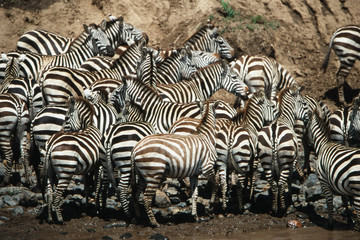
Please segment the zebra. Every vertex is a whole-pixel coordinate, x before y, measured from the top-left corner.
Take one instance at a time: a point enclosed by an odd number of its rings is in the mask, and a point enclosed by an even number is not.
[[[224,38],[219,35],[218,30],[212,23],[208,21],[206,25],[201,28],[194,34],[186,40],[183,44],[183,46],[187,46],[192,50],[201,50],[207,52],[212,52],[219,53],[222,58],[229,60],[233,59],[235,51],[231,46]]]
[[[212,64],[204,68],[200,69],[190,77],[187,81],[183,81],[173,84],[157,84],[156,89],[164,100],[173,102],[184,103],[190,103],[196,101],[203,101],[209,98],[217,91],[222,88],[229,92],[246,99],[247,97],[248,88],[243,81],[239,79],[237,74],[229,67],[227,63],[223,60]]]
[[[239,205],[240,212],[243,210],[242,189],[244,188],[246,176],[245,173],[249,171],[252,162],[256,156],[256,150],[257,132],[263,127],[265,123],[273,121],[278,116],[278,111],[274,104],[267,98],[262,90],[259,90],[250,97],[243,111],[237,116],[230,121],[225,119],[216,119],[216,149],[218,157],[216,163],[216,168],[219,175],[222,192],[223,208],[226,209],[226,202],[227,184],[226,180],[227,174],[227,169],[235,170],[239,175],[237,186]],[[169,133],[180,134],[184,135],[192,134],[196,131],[196,127],[200,119],[182,118],[175,122],[169,130]],[[214,202],[215,194],[217,191],[217,183],[213,190],[211,203]]]
[[[7,62],[5,73],[5,77],[3,83],[0,88],[0,93],[11,93],[16,95],[25,102],[27,107],[29,111],[30,121],[34,118],[37,112],[39,112],[42,107],[42,94],[39,86],[33,79],[23,78],[19,77],[20,71],[20,63],[24,60],[25,56],[23,53],[19,58],[13,57],[8,58],[6,54],[2,53],[2,61]]]
[[[189,136],[182,136],[174,134],[164,134],[147,136],[140,140],[138,144],[133,149],[131,155],[132,171],[135,172],[135,167],[138,177],[137,189],[133,191],[136,214],[139,218],[139,213],[138,202],[141,191],[144,195],[143,202],[149,219],[152,226],[159,226],[152,211],[151,204],[156,190],[159,186],[163,178],[168,177],[181,179],[186,177],[190,177],[190,183],[192,191],[192,214],[198,221],[197,210],[197,202],[198,188],[197,183],[198,179],[198,175],[202,174],[212,181],[214,181],[214,166],[216,158],[214,124],[215,126],[215,115],[216,101],[211,107],[207,103],[207,108],[197,128],[197,134]],[[135,177],[133,175],[132,186],[134,187]]]
[[[329,213],[328,217],[330,226],[333,226],[333,215],[334,211],[333,198],[334,193],[343,197],[351,197],[353,200],[356,213],[356,220],[354,229],[360,232],[360,202],[359,181],[360,177],[359,173],[360,151],[356,148],[347,147],[331,141],[328,129],[322,120],[319,113],[316,109],[312,115],[310,124],[307,126],[314,143],[315,153],[317,157],[316,170],[323,194],[326,198],[327,208]]]
[[[61,104],[65,102],[69,96],[84,96],[84,88],[88,88],[92,84],[98,80],[105,78],[121,79],[122,76],[131,75],[135,74],[136,70],[137,62],[141,55],[141,49],[145,42],[141,41],[133,44],[114,64],[114,67],[110,69],[105,69],[101,71],[90,72],[73,69],[66,67],[55,67],[50,69],[44,73],[43,78],[42,86],[44,105],[55,104]]]
[[[21,77],[34,78],[40,85],[41,81],[42,75],[48,69],[55,66],[64,66],[74,68],[79,68],[82,63],[87,59],[97,54],[108,55],[113,55],[114,51],[110,44],[111,44],[107,36],[99,27],[94,24],[88,26],[84,24],[84,31],[72,43],[68,52],[64,54],[52,56],[46,55],[41,55],[29,52],[19,52],[17,51],[8,53],[8,55],[13,57],[22,54],[26,54],[26,57],[21,64]]]
[[[63,54],[68,52],[72,43],[76,38],[67,38],[55,33],[50,32],[46,30],[40,29],[36,29],[25,32],[19,39],[17,43],[17,51],[31,52],[43,55],[58,55]],[[127,39],[131,39],[135,41],[138,41],[144,38],[148,39],[147,35],[142,31],[136,28],[132,25],[124,22],[123,17],[116,18],[109,13],[109,21],[104,20],[98,25],[110,39],[112,47],[115,49],[120,45],[125,44]]]
[[[24,102],[20,98],[13,94],[8,93],[0,94],[0,146],[1,158],[3,159],[3,163],[5,167],[5,172],[2,184],[3,186],[9,184],[13,164],[17,159],[24,165],[25,175],[25,184],[30,186],[30,180],[29,178],[31,173],[29,164],[30,134],[29,127],[30,125],[29,112]]]
[[[360,130],[359,125],[360,111],[359,113],[360,103],[360,97],[356,97],[352,106],[346,106],[343,108],[334,110],[332,114],[329,117],[330,138],[335,142],[339,143],[346,146],[359,147],[358,143]]]
[[[155,134],[155,130],[152,125],[147,122],[141,121],[132,121],[130,122],[116,123],[111,125],[104,134],[104,137],[102,141],[106,152],[107,161],[112,163],[110,166],[114,165],[115,168],[119,170],[121,174],[120,179],[118,185],[115,184],[111,177],[113,187],[117,187],[119,194],[119,199],[121,203],[123,209],[128,218],[130,214],[129,208],[128,197],[128,188],[130,187],[131,167],[131,151],[140,140],[146,136]],[[108,172],[109,177],[113,175],[112,168],[108,168],[109,174]]]
[[[244,55],[237,59],[229,63],[230,66],[248,86],[251,92],[261,89],[265,91],[268,98],[275,101],[277,95],[280,90],[295,83],[295,80],[285,68],[279,63],[273,59],[265,56],[254,56]]]
[[[310,153],[314,148],[312,143],[307,129],[304,123],[304,121],[300,120],[295,120],[294,129],[297,136],[298,142],[298,147],[302,146],[304,154],[303,165],[303,169],[300,168],[300,164],[295,166],[296,169],[301,178],[304,180],[311,171],[310,166]],[[316,108],[321,115],[322,120],[329,126],[329,119],[331,115],[331,112],[326,104],[322,100],[318,100],[308,95],[306,95],[302,98],[306,101],[310,111],[313,112]],[[299,156],[299,160],[301,159]]]
[[[121,108],[125,106],[126,102],[129,101],[131,106],[135,106],[137,112],[142,115],[142,120],[151,123],[154,127],[157,133],[167,133],[168,130],[175,121],[182,117],[191,117],[200,118],[201,112],[199,106],[200,102],[196,102],[185,104],[163,101],[161,97],[152,87],[145,84],[137,78],[127,77],[123,77],[123,85],[116,89],[113,98],[118,98],[116,100]],[[236,112],[233,108],[232,108],[226,103],[222,101],[218,103],[222,117],[232,118]]]
[[[44,187],[47,183],[45,198],[48,204],[48,222],[52,222],[52,211],[55,211],[58,222],[63,223],[63,218],[61,212],[61,202],[63,198],[63,194],[74,175],[82,175],[88,178],[92,177],[92,174],[100,163],[101,151],[104,153],[101,142],[101,133],[93,124],[93,118],[94,110],[91,104],[86,100],[82,98],[74,98],[70,97],[68,104],[68,110],[66,114],[63,130],[55,134],[49,138],[45,145],[46,154],[44,164],[44,170],[42,178]]]
[[[354,65],[356,60],[360,58],[360,26],[356,25],[349,25],[340,27],[332,34],[329,45],[328,50],[321,66],[321,69],[325,72],[329,63],[331,50],[332,48],[339,59],[340,65],[336,74],[337,85],[338,91],[338,95],[340,104],[346,104],[344,96],[344,84],[348,75],[350,71]]]
[[[309,120],[309,108],[306,101],[303,98],[300,92],[304,88],[293,85],[282,90],[279,95],[279,104],[278,104],[280,113],[278,119],[259,131],[258,136],[258,142],[257,146],[258,156],[265,173],[266,180],[269,182],[271,191],[273,195],[273,200],[272,209],[275,213],[278,212],[278,197],[280,197],[280,205],[282,211],[286,209],[284,195],[291,173],[292,168],[297,160],[299,152],[297,136],[294,131],[294,127],[295,119],[299,119],[305,122],[306,125]]]

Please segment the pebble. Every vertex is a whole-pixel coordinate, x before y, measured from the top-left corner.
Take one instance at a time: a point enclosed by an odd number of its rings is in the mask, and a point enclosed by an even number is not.
[[[301,228],[302,228],[302,223],[300,221],[296,220],[289,220],[287,224],[288,227],[292,229]]]
[[[12,215],[23,215],[24,213],[24,211],[23,207],[19,206],[16,206],[18,207],[13,208],[11,212]]]
[[[18,204],[10,195],[4,195],[6,196],[2,196],[4,197],[2,198],[5,204],[7,204],[9,206],[14,206]]]
[[[132,237],[132,234],[128,232],[126,233],[125,233],[118,238],[122,239],[128,239]]]
[[[169,240],[169,238],[161,234],[155,234],[149,237],[151,238],[148,239],[159,240]]]
[[[114,239],[106,235],[102,237],[102,240],[111,240]]]
[[[5,216],[0,216],[0,220],[4,220],[7,221],[11,219]]]
[[[122,227],[126,227],[129,225],[124,221],[119,221],[121,222],[116,222],[110,223],[104,226],[103,228],[107,228],[105,229],[111,228]]]

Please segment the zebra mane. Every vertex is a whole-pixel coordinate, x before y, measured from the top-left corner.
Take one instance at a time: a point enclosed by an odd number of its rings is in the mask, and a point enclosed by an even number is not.
[[[185,40],[183,45],[191,45],[195,44],[198,40],[199,39],[200,39],[206,35],[208,31],[209,30],[213,29],[215,27],[211,21],[208,21],[206,25],[202,26],[199,30],[187,39]]]
[[[86,98],[80,96],[78,97],[70,97],[68,100],[66,105],[69,107],[69,111],[67,112],[71,112],[75,110],[74,108],[76,103],[79,102],[81,104],[85,105],[86,108],[90,109],[90,115],[93,116],[95,113],[94,107],[92,105]],[[91,124],[93,123],[93,119],[92,117],[89,119],[89,123]]]
[[[320,109],[315,108],[312,113],[313,115],[310,119],[313,121],[315,117],[316,120],[319,124],[319,128],[320,128],[322,133],[325,133],[327,139],[330,140],[330,130],[323,118],[321,116]],[[308,124],[310,124],[311,121],[310,120]]]
[[[212,107],[214,111],[215,109],[218,105],[218,103],[220,102],[216,101],[212,104],[211,105],[209,100],[207,100],[206,103],[206,108],[204,113],[197,127],[196,126],[196,131],[199,133],[203,132],[201,130],[208,120],[209,116],[210,108]]]
[[[243,120],[247,115],[249,110],[253,104],[256,104],[261,105],[262,103],[262,98],[266,97],[264,91],[260,90],[259,90],[255,92],[246,103],[243,109],[239,110],[237,116],[234,117],[234,120],[236,120],[240,118]]]
[[[99,27],[94,23],[92,23],[88,25],[88,26],[84,24],[84,30],[76,37],[74,39],[69,45],[69,50],[77,47],[78,44],[79,46],[79,42],[85,42],[89,41],[89,39],[90,35],[85,28],[95,28]]]

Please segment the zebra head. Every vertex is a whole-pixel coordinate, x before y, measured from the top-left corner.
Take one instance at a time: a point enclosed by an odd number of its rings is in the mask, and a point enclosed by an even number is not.
[[[138,60],[137,69],[137,76],[141,81],[154,87],[155,87],[156,81],[157,68],[156,65],[156,60],[158,52],[149,47],[143,47],[141,51],[141,56]]]
[[[192,63],[197,69],[203,68],[213,63],[220,61],[220,54],[218,53],[210,52],[206,52],[198,50],[191,50],[189,46],[185,46],[185,48],[187,52],[188,53]]]
[[[210,46],[211,46],[209,50],[211,52],[215,52],[219,53],[221,57],[226,59],[231,60],[234,58],[234,50],[228,42],[222,37],[218,34],[218,29],[216,28],[212,28],[214,29],[208,30],[209,34],[208,33],[210,40]]]
[[[177,56],[179,60],[179,67],[181,78],[183,78],[188,79],[193,73],[197,71],[197,69],[193,62],[192,61],[190,56],[186,49],[187,48],[183,48],[178,52]]]
[[[19,57],[8,57],[7,54],[3,53],[1,55],[1,61],[6,62],[5,73],[5,79],[9,77],[14,78],[18,78],[20,75],[20,63],[24,61],[26,57],[26,54],[20,54]]]
[[[76,132],[86,128],[94,123],[93,122],[94,109],[90,102],[84,98],[82,97],[76,97],[76,98],[71,96],[68,100],[67,103],[68,108],[69,108],[65,116],[65,120],[62,129],[66,132]]]
[[[91,24],[88,26],[85,24],[83,25],[85,32],[89,35],[88,40],[89,46],[92,50],[93,52],[97,54],[109,56],[113,56],[115,52],[115,51],[111,44],[110,40],[106,34],[105,32],[106,28],[106,26],[103,22],[99,25],[101,26],[94,25],[96,24]]]
[[[349,133],[348,134],[349,142],[358,142],[360,138],[360,96],[359,96],[355,98],[354,103],[352,107],[352,111],[350,119]]]
[[[295,119],[301,120],[305,122],[304,123],[306,126],[310,120],[310,109],[306,100],[301,94],[301,91],[305,88],[303,87],[304,86],[300,87],[296,84],[294,84],[290,87],[289,88],[289,92],[291,95],[293,99],[292,100],[294,104],[293,110],[294,112]]]
[[[221,63],[222,63],[223,71],[221,75],[221,87],[225,89],[225,90],[234,94],[238,96],[241,96],[241,98],[246,99],[248,98],[249,90],[248,86],[245,84],[243,80],[239,78],[235,71],[231,68],[229,66],[225,61],[226,60],[222,60]]]
[[[117,18],[109,13],[109,22],[107,22],[107,27],[106,31],[105,31],[108,36],[113,44],[113,46],[115,49],[121,45],[128,44],[129,40],[131,41],[129,42],[137,42],[141,40],[145,40],[147,44],[148,40],[148,38],[147,34],[141,30],[128,23],[125,23],[123,17],[121,16]]]
[[[259,90],[252,94],[252,95],[250,99],[249,99],[253,104],[255,109],[259,109],[255,111],[257,111],[262,114],[263,122],[268,123],[274,121],[279,115],[279,111],[274,102],[267,98],[265,93],[263,90]],[[246,104],[249,105],[250,103]]]

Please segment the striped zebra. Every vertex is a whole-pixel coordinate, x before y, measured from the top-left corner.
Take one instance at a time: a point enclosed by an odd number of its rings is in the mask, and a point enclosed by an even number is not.
[[[360,97],[356,97],[354,101],[353,105],[344,107],[345,108],[337,109],[330,115],[329,119],[330,137],[333,141],[341,144],[346,146],[357,147],[359,146],[358,141],[359,143],[360,135],[359,137],[360,131],[359,121],[360,115],[359,109],[360,107]]]
[[[72,43],[76,38],[67,38],[55,33],[50,32],[42,29],[36,29],[25,32],[19,39],[17,43],[17,50],[22,51],[31,52],[43,55],[58,55],[63,54],[68,52]],[[124,22],[123,17],[116,18],[109,13],[109,21],[104,20],[98,25],[110,39],[112,48],[116,49],[120,45],[125,44],[127,39],[131,39],[135,41],[148,38],[146,34],[142,31],[136,28],[132,25]]]
[[[300,167],[300,162],[298,165],[294,165],[301,178],[304,179],[311,173],[310,164],[310,153],[315,149],[309,135],[308,130],[305,125],[303,121],[299,120],[295,120],[294,130],[297,135],[298,141],[298,146],[303,147],[304,157],[302,170]],[[320,100],[318,100],[308,95],[306,95],[303,97],[307,104],[311,112],[317,110],[321,115],[322,120],[329,126],[329,120],[331,113],[328,107],[325,103]],[[299,160],[301,159],[299,156]]]
[[[4,93],[0,95],[0,148],[1,156],[5,169],[5,173],[2,185],[9,185],[13,162],[18,162],[24,164],[25,176],[25,184],[29,186],[30,182],[29,178],[31,173],[29,165],[29,156],[30,142],[29,127],[30,125],[29,112],[24,102],[14,94]]]
[[[44,105],[55,104],[61,104],[65,102],[69,96],[84,96],[84,88],[88,88],[92,84],[97,81],[104,78],[108,78],[121,79],[122,76],[131,75],[136,73],[137,62],[141,55],[141,50],[145,42],[141,41],[133,44],[114,64],[113,68],[100,71],[88,72],[90,71],[83,71],[66,67],[55,67],[50,69],[44,73],[43,78],[42,86]]]
[[[119,98],[116,100],[121,108],[125,106],[128,101],[130,102],[130,106],[134,106],[137,112],[142,115],[144,121],[146,121],[153,125],[157,133],[167,133],[168,130],[175,121],[182,117],[189,117],[200,118],[201,114],[199,103],[196,102],[185,104],[163,101],[160,95],[156,93],[152,87],[145,84],[138,79],[129,77],[123,79],[124,84],[117,89],[113,97],[114,98]],[[223,117],[230,119],[235,115],[236,111],[223,101],[218,103],[219,106],[216,110],[218,114],[218,109],[222,116]]]
[[[55,211],[58,222],[63,223],[63,218],[61,212],[61,202],[65,191],[74,175],[83,175],[87,179],[91,178],[94,171],[99,166],[101,151],[103,151],[101,141],[101,133],[93,124],[93,118],[94,110],[91,104],[83,98],[70,98],[68,104],[68,110],[66,114],[63,130],[55,134],[46,142],[45,149],[46,153],[45,157],[43,177],[43,187],[47,183],[45,198],[48,204],[48,222],[52,222],[52,212]],[[84,189],[87,190],[87,185]]]
[[[280,113],[278,119],[259,131],[257,149],[259,159],[264,170],[266,179],[269,183],[273,198],[272,210],[278,213],[278,197],[280,197],[280,206],[282,211],[286,210],[284,195],[292,172],[292,168],[296,162],[299,154],[298,141],[297,136],[294,131],[294,127],[295,119],[299,119],[305,122],[305,125],[309,120],[309,109],[306,102],[300,94],[301,89],[297,85],[293,85],[282,90],[279,95],[279,111]]]
[[[42,94],[39,86],[34,79],[23,78],[19,77],[20,73],[20,63],[24,60],[25,56],[23,53],[19,58],[13,57],[8,58],[6,54],[1,54],[3,61],[7,62],[5,73],[5,77],[3,83],[0,88],[0,93],[11,93],[16,95],[25,102],[27,107],[29,111],[30,121],[34,118],[37,112],[39,112],[42,107]]]
[[[265,56],[254,56],[244,55],[239,58],[235,60],[230,63],[230,67],[234,70],[250,89],[250,92],[254,92],[261,89],[264,90],[269,99],[274,100],[276,97],[279,91],[286,87],[293,85],[295,83],[295,79],[291,76],[281,64],[277,62],[273,59]]]
[[[221,57],[230,60],[234,57],[234,50],[228,42],[224,38],[219,35],[218,30],[213,24],[208,21],[208,23],[197,31],[197,32],[187,39],[183,44],[184,47],[188,46],[192,50],[202,50],[200,51],[219,53]]]
[[[21,77],[33,78],[40,83],[42,74],[48,69],[55,66],[64,66],[74,68],[79,68],[80,66],[85,60],[98,54],[107,55],[114,55],[114,50],[111,46],[109,39],[105,33],[98,27],[94,24],[88,25],[90,26],[84,25],[84,31],[72,43],[68,52],[64,54],[52,56],[46,55],[41,55],[29,52],[17,52],[17,51],[8,53],[8,55],[13,57],[22,54],[26,54],[26,58],[21,64]]]
[[[117,192],[119,192],[119,199],[121,203],[122,207],[124,211],[127,215],[128,218],[130,214],[128,198],[128,190],[130,186],[131,168],[131,151],[140,140],[146,136],[155,134],[155,131],[152,125],[146,122],[136,121],[128,122],[112,124],[107,130],[104,134],[103,143],[106,153],[107,161],[113,163],[109,166],[115,165],[113,166],[120,171],[120,179],[117,186],[114,182],[113,177],[110,177],[113,187],[117,187]],[[108,174],[109,176],[113,175],[112,169],[108,168],[109,173]]]
[[[190,103],[196,101],[204,101],[211,97],[214,93],[220,89],[224,89],[227,91],[243,98],[247,98],[248,87],[244,83],[233,70],[232,70],[224,60],[212,64],[195,72],[188,80],[179,82],[174,84],[157,84],[156,89],[164,100],[172,102],[185,103]]]
[[[356,25],[347,25],[339,28],[332,34],[329,45],[327,53],[325,57],[321,66],[321,69],[325,72],[329,63],[331,49],[333,49],[340,62],[340,66],[336,74],[339,100],[341,104],[345,104],[344,91],[344,84],[348,75],[350,71],[354,65],[356,60],[360,58],[360,26]]]
[[[314,143],[315,153],[317,157],[316,168],[322,191],[322,192],[326,199],[327,207],[329,214],[329,225],[333,226],[333,215],[334,211],[333,198],[334,194],[352,198],[354,203],[353,203],[356,213],[356,220],[354,229],[360,232],[360,160],[360,150],[348,147],[342,145],[331,141],[327,127],[322,121],[320,114],[316,111],[314,111],[308,128]]]
[[[216,168],[219,175],[222,195],[223,208],[225,209],[227,204],[226,201],[228,169],[239,174],[239,178],[237,184],[237,188],[240,211],[243,211],[243,191],[245,184],[246,176],[251,170],[252,164],[256,155],[257,132],[263,127],[265,123],[273,121],[278,116],[278,110],[271,101],[267,98],[262,90],[259,90],[250,97],[243,111],[235,118],[231,121],[221,119],[216,121],[216,149],[218,157],[216,163]],[[196,131],[196,127],[200,119],[182,118],[175,122],[169,130],[169,133],[180,134],[185,135],[192,134]],[[216,191],[217,193],[217,183],[213,190],[211,202],[214,202]]]
[[[214,181],[214,166],[216,158],[215,143],[215,132],[214,128],[215,122],[215,115],[216,102],[211,107],[207,103],[207,108],[197,128],[197,133],[189,136],[182,136],[174,134],[163,134],[144,137],[134,148],[131,155],[132,169],[137,172],[138,177],[137,190],[133,189],[135,208],[138,218],[140,214],[138,205],[139,197],[142,191],[144,196],[143,201],[149,219],[152,226],[159,226],[152,211],[151,204],[156,191],[164,178],[168,177],[182,179],[190,176],[190,183],[192,191],[192,214],[198,221],[197,210],[197,204],[198,188],[197,184],[199,175],[202,174],[212,181]],[[135,187],[133,179],[133,188]]]

